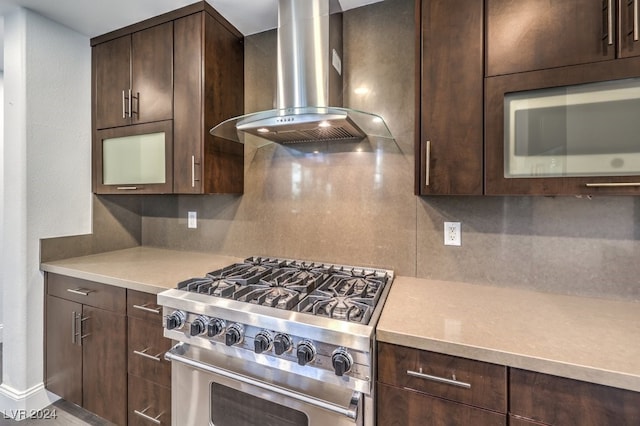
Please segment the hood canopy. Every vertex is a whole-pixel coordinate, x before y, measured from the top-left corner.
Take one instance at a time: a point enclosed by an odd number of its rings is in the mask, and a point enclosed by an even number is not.
[[[384,120],[378,115],[342,107],[342,15],[339,6],[337,0],[279,0],[278,18],[277,77],[277,88],[276,109],[248,114],[226,120],[211,129],[210,133],[214,136],[244,143],[252,137],[261,144],[272,142],[284,144],[320,141],[360,140],[368,136],[393,139]]]

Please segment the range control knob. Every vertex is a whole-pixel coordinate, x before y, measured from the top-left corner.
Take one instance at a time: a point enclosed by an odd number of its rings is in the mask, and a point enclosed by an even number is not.
[[[334,371],[337,376],[342,376],[351,369],[353,364],[353,360],[352,356],[348,353],[346,349],[342,348],[338,348],[333,352],[332,357],[332,364]]]
[[[298,364],[302,366],[306,365],[310,362],[315,358],[316,352],[314,345],[310,341],[304,340],[298,344],[297,349],[297,354]]]
[[[207,326],[209,322],[208,318],[204,316],[199,316],[191,322],[190,329],[190,335],[193,336],[197,336],[203,333],[207,330]]]
[[[290,350],[292,346],[292,342],[290,337],[285,334],[279,333],[275,335],[273,344],[276,355],[281,355]]]
[[[273,341],[269,332],[264,330],[257,333],[254,339],[254,353],[259,354],[269,350],[271,347]]]
[[[230,325],[227,329],[225,336],[225,344],[228,346],[232,346],[241,342],[244,336],[244,327],[240,324],[235,323]]]
[[[226,324],[224,320],[217,318],[210,320],[207,327],[207,336],[210,337],[214,337],[219,335],[225,330],[226,326]]]
[[[165,326],[167,330],[179,329],[184,325],[186,318],[186,314],[181,311],[175,311],[168,315],[165,319]]]

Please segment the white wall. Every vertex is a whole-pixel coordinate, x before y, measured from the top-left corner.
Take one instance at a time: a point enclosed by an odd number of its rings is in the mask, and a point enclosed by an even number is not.
[[[4,328],[3,359],[3,382],[0,386],[0,411],[43,408],[50,400],[43,388],[43,275],[39,270],[39,238],[91,233],[90,153],[91,149],[90,114],[90,48],[88,38],[23,8],[5,15],[5,58],[4,83],[5,138],[3,159],[4,189],[2,255],[0,266],[0,282],[3,294],[2,307]]]
[[[4,241],[3,232],[3,216],[4,194],[3,164],[4,138],[4,74],[3,70],[0,70],[0,241]],[[0,342],[2,342],[3,331],[2,298],[1,284],[2,282],[0,277]],[[0,245],[0,259],[2,259],[2,245]],[[2,16],[0,20],[3,20]]]

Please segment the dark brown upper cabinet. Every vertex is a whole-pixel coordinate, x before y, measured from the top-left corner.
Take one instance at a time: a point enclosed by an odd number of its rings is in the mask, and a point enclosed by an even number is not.
[[[482,195],[483,188],[483,1],[463,0],[453,2],[446,0],[424,0],[416,2],[416,25],[418,34],[417,53],[417,83],[418,89],[417,111],[419,127],[416,131],[416,175],[415,192],[419,195]]]
[[[622,57],[636,56],[640,54],[638,43],[638,22],[633,18],[637,16],[638,0],[581,0],[563,1],[533,0],[485,0],[486,8],[486,76],[492,76],[604,61]]]
[[[95,91],[94,100],[96,129],[100,129],[165,120],[173,118],[173,22],[168,22],[95,45],[93,49],[93,65],[95,73]]]
[[[226,119],[243,113],[244,75],[244,53],[241,35],[225,26],[208,13],[198,13],[175,20],[175,43],[174,184],[174,193],[242,193],[244,173],[244,145],[215,137],[208,132],[212,127]]]
[[[244,145],[214,138],[208,131],[222,120],[244,113],[244,50],[242,34],[205,2],[202,1],[92,39],[93,94],[93,191],[99,194],[124,193],[180,193],[197,194],[220,193],[242,193],[244,184]]]

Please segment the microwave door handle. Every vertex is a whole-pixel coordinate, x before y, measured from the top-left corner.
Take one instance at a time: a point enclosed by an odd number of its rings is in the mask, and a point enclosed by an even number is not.
[[[360,392],[354,392],[350,401],[349,407],[345,407],[280,387],[265,383],[250,377],[228,371],[178,354],[181,350],[182,344],[179,343],[163,355],[167,361],[173,361],[210,373],[243,383],[296,400],[300,401],[307,404],[319,407],[355,420],[358,415],[358,406],[363,394]]]

